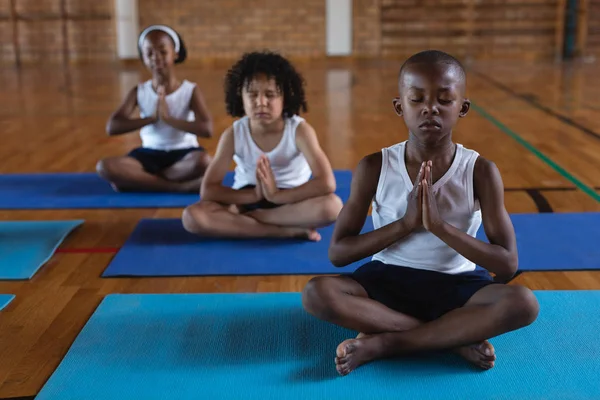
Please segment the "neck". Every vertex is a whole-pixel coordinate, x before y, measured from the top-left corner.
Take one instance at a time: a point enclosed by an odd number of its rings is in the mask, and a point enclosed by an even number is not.
[[[169,91],[175,87],[177,83],[177,79],[175,75],[168,72],[164,74],[153,74],[152,81],[153,86],[155,89],[159,86],[163,86]]]
[[[279,119],[267,124],[256,121],[250,120],[250,128],[252,133],[261,135],[279,133],[283,132],[285,122],[283,118],[279,118]]]
[[[406,156],[408,160],[420,163],[424,161],[434,160],[450,156],[451,158],[454,153],[455,145],[451,139],[451,135],[446,136],[440,141],[432,143],[427,143],[422,141],[415,135],[409,132],[409,138],[406,150]]]

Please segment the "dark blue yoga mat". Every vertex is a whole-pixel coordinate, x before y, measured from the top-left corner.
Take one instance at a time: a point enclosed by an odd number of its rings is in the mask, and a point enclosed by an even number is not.
[[[15,297],[14,295],[6,294],[0,294],[0,311],[4,309]]]
[[[109,184],[92,173],[60,173],[42,174],[8,174],[0,175],[0,209],[90,209],[113,208],[174,208],[185,207],[198,201],[199,194],[156,193],[116,193]],[[349,197],[352,171],[341,170],[335,172],[338,187],[337,194],[345,201]],[[222,182],[230,187],[233,183],[233,173],[229,173]]]
[[[335,268],[328,260],[327,253],[333,226],[328,227],[321,232],[323,237],[319,243],[266,240],[228,240],[199,238],[185,232],[179,219],[142,220],[126,243],[109,265],[103,276],[169,276],[310,274],[332,274],[352,272],[368,259],[363,260],[341,269]],[[519,250],[519,271],[564,270],[589,270],[600,269],[600,247],[595,244],[599,238],[600,213],[585,213],[581,214],[511,214],[515,228]],[[374,229],[370,217],[362,232]],[[482,227],[477,236],[482,240],[487,240]]]
[[[589,213],[558,213],[512,214],[511,217],[516,233],[519,255],[519,271],[555,271],[578,270],[600,270],[600,213],[587,212]],[[483,228],[478,233],[478,238],[487,241]]]
[[[412,399],[419,400],[440,399],[449,400],[600,399],[600,342],[596,339],[600,328],[600,291],[537,291],[536,295],[540,304],[539,318],[528,327],[491,339],[498,358],[495,367],[487,371],[479,371],[453,353],[433,354],[377,361],[361,367],[344,377],[337,376],[334,363],[335,349],[341,341],[356,336],[356,332],[340,328],[317,319],[303,312],[299,293],[233,294],[147,294],[110,295],[105,298],[76,339],[59,366],[35,400],[116,399],[140,400],[233,399],[257,400],[334,399],[355,400]]]
[[[310,242],[305,240],[271,239],[232,240],[203,238],[185,232],[180,219],[144,219],[139,222],[134,231],[103,273],[102,277],[127,276],[192,276],[215,275],[268,275],[291,274],[335,274],[352,271],[366,261],[358,262],[341,269],[334,267],[328,259],[328,249],[334,225],[318,230],[323,238],[318,242]],[[372,230],[372,222],[370,217],[363,230]]]
[[[20,280],[31,279],[37,272],[52,256],[56,250],[64,240],[74,229],[83,224],[84,220],[66,220],[64,221],[6,221],[0,222],[0,280]]]

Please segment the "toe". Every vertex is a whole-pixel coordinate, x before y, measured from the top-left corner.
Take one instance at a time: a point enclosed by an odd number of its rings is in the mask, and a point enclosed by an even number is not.
[[[336,356],[340,358],[345,358],[352,350],[352,340],[347,340],[339,344],[336,350]]]

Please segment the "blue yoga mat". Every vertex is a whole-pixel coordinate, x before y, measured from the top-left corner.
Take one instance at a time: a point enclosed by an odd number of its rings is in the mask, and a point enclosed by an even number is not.
[[[0,175],[0,209],[90,209],[113,208],[172,208],[185,207],[198,201],[199,194],[156,193],[118,193],[113,190],[110,185],[93,173],[54,173],[52,174],[8,174]],[[345,201],[349,197],[352,172],[344,170],[334,171],[338,186],[336,193]],[[230,187],[233,183],[233,173],[229,173],[222,182]]]
[[[535,292],[542,308],[538,319],[530,326],[492,339],[498,358],[494,369],[479,371],[456,355],[449,353],[378,361],[361,367],[345,377],[337,376],[334,364],[335,349],[341,341],[354,337],[356,333],[323,322],[305,313],[298,293],[236,294],[211,294],[111,295],[106,297],[78,336],[62,362],[38,395],[37,400],[101,399],[212,399],[345,399],[457,399],[600,399],[600,342],[596,339],[600,326],[600,291]]]
[[[360,261],[341,269],[334,267],[328,259],[328,248],[335,225],[318,230],[323,238],[318,242],[310,242],[305,240],[273,239],[234,240],[203,238],[190,234],[184,230],[180,219],[143,219],[103,273],[102,277],[127,276],[191,276],[214,275],[267,275],[290,274],[334,274],[355,269],[367,260]],[[370,217],[363,230],[372,230],[372,222]]]
[[[600,270],[600,247],[598,243],[600,236],[600,213],[560,213],[512,214],[511,217],[516,233],[519,254],[519,271]],[[487,241],[483,226],[478,233],[478,238]]]
[[[0,311],[4,309],[15,297],[14,295],[4,294],[0,294]]]
[[[321,231],[323,237],[320,243],[298,242],[286,242],[271,240],[230,240],[198,238],[185,232],[179,219],[156,219],[141,221],[123,247],[108,266],[103,276],[173,276],[240,275],[315,274],[332,274],[352,272],[369,259],[357,262],[341,269],[335,268],[328,259],[327,252],[333,230],[333,225]],[[519,249],[520,271],[555,270],[587,270],[600,269],[600,247],[594,244],[599,236],[600,213],[584,213],[580,214],[511,214],[515,228]],[[374,229],[370,217],[362,232]],[[487,240],[482,227],[477,236],[483,240]]]
[[[65,221],[16,221],[0,222],[0,280],[16,280],[31,279],[34,275],[51,257],[69,233],[84,222],[83,220],[67,220]]]

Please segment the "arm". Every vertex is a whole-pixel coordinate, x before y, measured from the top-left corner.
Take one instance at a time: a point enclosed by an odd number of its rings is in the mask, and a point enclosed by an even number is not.
[[[137,87],[133,87],[129,92],[124,100],[117,110],[110,116],[106,126],[106,130],[109,136],[118,135],[138,130],[145,126],[156,122],[156,118],[152,117],[140,119],[141,118],[131,119],[130,117],[137,105]]]
[[[213,125],[211,117],[203,97],[198,87],[195,87],[190,103],[190,108],[195,114],[195,121],[180,120],[167,116],[162,120],[169,125],[179,130],[191,133],[204,138],[208,138],[212,137],[213,131]]]
[[[479,199],[481,207],[483,224],[489,243],[481,241],[467,234],[444,222],[433,233],[467,259],[495,274],[498,280],[508,280],[516,273],[518,266],[518,257],[515,233],[511,221],[504,204],[504,189],[501,175],[495,164],[479,156],[475,164],[474,173],[475,196]]]
[[[231,127],[224,132],[219,141],[215,155],[208,167],[205,173],[202,181],[201,192],[202,200],[211,201],[228,204],[249,204],[254,203],[260,200],[256,190],[252,189],[242,189],[238,190],[223,186],[222,181],[228,170],[234,154],[234,143],[233,128]]]
[[[407,208],[407,212],[403,218],[373,231],[362,234],[360,233],[368,214],[370,204],[376,193],[378,184],[382,161],[381,152],[370,155],[362,159],[358,165],[352,180],[350,196],[340,213],[336,222],[329,249],[329,259],[336,267],[342,267],[351,263],[372,255],[386,248],[411,233],[419,225],[412,220],[410,214],[418,214],[419,210]],[[411,195],[413,199],[412,206],[418,204],[419,191],[417,185]]]
[[[335,192],[336,186],[335,178],[329,161],[319,144],[318,139],[314,130],[308,123],[302,122],[298,127],[296,133],[296,144],[299,150],[303,153],[312,171],[312,179],[304,184],[292,189],[284,190],[280,190],[275,193],[270,201],[277,204],[284,204],[295,203],[310,198],[322,196]]]

